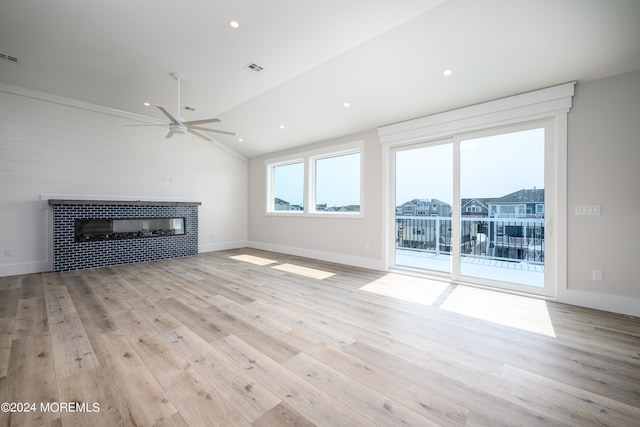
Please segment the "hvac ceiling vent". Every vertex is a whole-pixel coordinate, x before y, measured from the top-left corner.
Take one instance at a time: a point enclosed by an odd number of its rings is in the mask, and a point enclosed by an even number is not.
[[[246,68],[246,69],[253,72],[258,73],[262,71],[263,71],[263,67],[260,66],[254,63],[250,63],[244,67]]]
[[[1,53],[0,54],[0,59],[1,59],[16,63],[18,62],[18,58],[7,54]]]

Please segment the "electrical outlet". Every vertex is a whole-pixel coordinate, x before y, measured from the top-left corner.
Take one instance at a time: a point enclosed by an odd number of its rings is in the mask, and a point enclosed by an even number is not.
[[[11,257],[11,249],[4,249],[4,257]]]
[[[592,273],[592,277],[594,281],[602,281],[603,279],[603,275],[602,270],[593,270]]]

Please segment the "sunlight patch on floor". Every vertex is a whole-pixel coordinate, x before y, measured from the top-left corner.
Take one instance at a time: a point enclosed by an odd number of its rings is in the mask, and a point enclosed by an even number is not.
[[[393,273],[389,273],[374,281],[360,288],[361,290],[410,302],[435,307],[469,317],[534,333],[555,337],[555,332],[544,300],[466,286],[454,285],[448,282]]]
[[[272,264],[277,262],[277,261],[264,258],[260,257],[243,254],[244,255],[238,255],[232,256],[229,258],[236,260],[246,262],[257,265],[262,266]]]
[[[464,286],[458,286],[441,305],[441,309],[486,321],[522,330],[552,337],[556,336],[546,305],[546,301],[538,299],[487,290]]]
[[[360,288],[362,290],[380,295],[391,297],[410,302],[425,305],[432,305],[450,285],[446,282],[414,277],[400,274],[390,273]]]
[[[335,275],[335,273],[307,267],[305,267],[293,264],[286,263],[272,267],[274,269],[291,273],[315,279],[322,280],[330,277]]]

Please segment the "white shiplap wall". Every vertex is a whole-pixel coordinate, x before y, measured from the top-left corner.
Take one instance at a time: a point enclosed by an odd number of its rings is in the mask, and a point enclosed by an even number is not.
[[[52,247],[48,198],[83,199],[199,201],[199,252],[245,246],[247,238],[247,159],[215,143],[210,143],[191,135],[176,135],[171,139],[165,139],[166,129],[159,127],[122,127],[126,123],[137,123],[126,116],[120,116],[106,108],[6,85],[0,83],[0,276],[52,270]]]

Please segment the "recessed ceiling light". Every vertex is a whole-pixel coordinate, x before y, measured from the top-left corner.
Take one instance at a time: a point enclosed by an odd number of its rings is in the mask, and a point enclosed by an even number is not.
[[[233,28],[237,28],[239,27],[239,23],[236,21],[232,21],[228,24]]]
[[[243,142],[243,140],[244,139],[240,138],[239,137],[238,142]]]
[[[443,76],[448,77],[452,75],[453,71],[450,69],[445,69],[443,72]]]
[[[278,126],[281,128],[279,129],[285,129],[285,126],[283,125]]]
[[[143,105],[148,107],[149,105],[150,107],[150,103],[148,102],[144,102]]]
[[[349,108],[351,106],[349,102],[344,102],[344,104],[343,104],[345,108]]]

